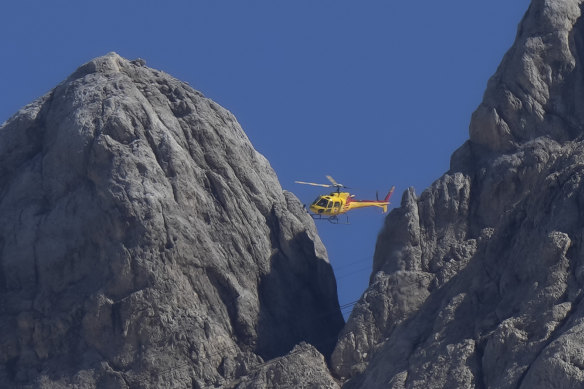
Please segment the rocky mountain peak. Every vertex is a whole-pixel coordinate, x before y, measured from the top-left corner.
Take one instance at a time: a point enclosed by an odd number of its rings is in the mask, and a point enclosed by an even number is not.
[[[583,52],[582,2],[578,0],[534,0],[520,23],[516,40],[488,84],[482,103],[472,115],[468,141],[451,156],[451,169],[418,196],[412,187],[403,192],[401,205],[389,212],[377,242],[369,285],[343,328],[332,271],[313,223],[293,194],[283,191],[267,161],[254,150],[234,116],[184,83],[149,67],[142,60],[128,61],[113,53],[86,63],[48,94],[24,108],[0,127],[0,383],[4,386],[45,387],[223,387],[468,388],[570,388],[583,386],[584,324],[584,223]]]
[[[241,385],[277,385],[295,382],[311,382],[314,371],[327,371],[322,354],[329,355],[343,320],[338,304],[335,279],[315,226],[294,194],[283,191],[267,160],[255,150],[232,114],[187,85],[162,72],[146,67],[144,60],[129,61],[112,52],[83,65],[48,94],[25,107],[0,127],[0,353],[0,387],[204,387],[228,384],[237,378]],[[289,358],[285,368],[264,363],[274,358]],[[310,366],[294,371],[298,362]],[[320,379],[330,384],[331,376]]]
[[[390,213],[378,238],[370,283],[342,332],[331,361],[334,372],[347,380],[345,386],[351,388],[452,388],[456,387],[521,388],[571,388],[583,386],[582,359],[583,304],[584,200],[583,86],[584,36],[581,0],[534,0],[520,24],[516,40],[487,86],[483,101],[472,116],[469,140],[453,154],[449,171],[418,196],[412,187],[404,193],[400,207]]]
[[[572,0],[537,0],[533,1],[519,27],[515,43],[505,56],[499,68],[488,84],[483,101],[473,115],[470,126],[470,141],[493,151],[509,151],[514,150],[523,143],[545,135],[557,141],[573,140],[582,134],[584,114],[582,109],[583,93],[580,87],[584,74],[582,63],[584,52],[580,2]]]

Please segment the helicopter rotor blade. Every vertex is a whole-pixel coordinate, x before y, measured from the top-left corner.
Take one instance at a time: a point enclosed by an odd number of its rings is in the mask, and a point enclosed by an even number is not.
[[[332,187],[332,185],[325,184],[321,184],[309,182],[298,181],[294,181],[295,183],[309,185],[323,187]]]
[[[345,188],[350,189],[350,188],[346,186],[335,181],[333,177],[329,175],[326,176],[326,177],[332,184],[332,186],[339,188]]]
[[[326,178],[331,182],[333,186],[337,187],[341,187],[344,186],[339,184],[331,177],[333,176],[327,175]]]

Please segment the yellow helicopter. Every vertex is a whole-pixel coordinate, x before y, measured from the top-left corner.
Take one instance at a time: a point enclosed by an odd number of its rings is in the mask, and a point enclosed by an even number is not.
[[[300,181],[295,181],[295,183],[323,187],[335,187],[336,191],[326,195],[322,195],[316,198],[309,208],[314,219],[326,219],[332,223],[339,223],[338,216],[354,209],[366,207],[378,207],[382,208],[383,212],[387,212],[387,208],[390,203],[389,201],[395,189],[395,186],[392,187],[386,196],[383,201],[377,200],[355,200],[355,196],[347,192],[340,192],[341,188],[349,188],[336,182],[332,177],[327,175],[326,177],[332,184],[322,184]],[[347,223],[348,225],[348,216]]]

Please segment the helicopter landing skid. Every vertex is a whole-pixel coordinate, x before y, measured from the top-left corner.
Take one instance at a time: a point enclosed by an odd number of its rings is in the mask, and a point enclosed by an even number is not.
[[[346,219],[347,220],[343,221],[337,216],[326,216],[324,217],[321,215],[310,214],[314,220],[326,220],[333,224],[344,224],[348,225],[350,224],[348,220],[348,215],[346,215]]]

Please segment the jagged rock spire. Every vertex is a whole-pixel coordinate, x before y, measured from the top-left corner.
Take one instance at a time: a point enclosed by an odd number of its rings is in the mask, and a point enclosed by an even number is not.
[[[473,115],[470,126],[470,141],[494,151],[508,151],[516,149],[520,144],[541,136],[547,136],[558,141],[570,140],[582,135],[584,131],[584,93],[581,86],[584,75],[584,26],[580,18],[581,14],[580,1],[570,0],[534,0],[519,27],[515,43],[505,56],[498,70],[490,80],[482,102]]]
[[[581,137],[584,123],[583,45],[584,33],[580,0],[534,0],[519,27],[516,41],[489,82],[484,100],[472,117],[469,140],[452,157],[450,170],[417,198],[412,188],[404,193],[401,206],[389,214],[378,239],[370,285],[355,308],[342,332],[331,362],[336,374],[349,379],[346,385],[352,388],[571,388],[584,386],[581,357],[584,353],[582,338],[584,311],[582,296],[584,289],[584,214],[584,144]]]

